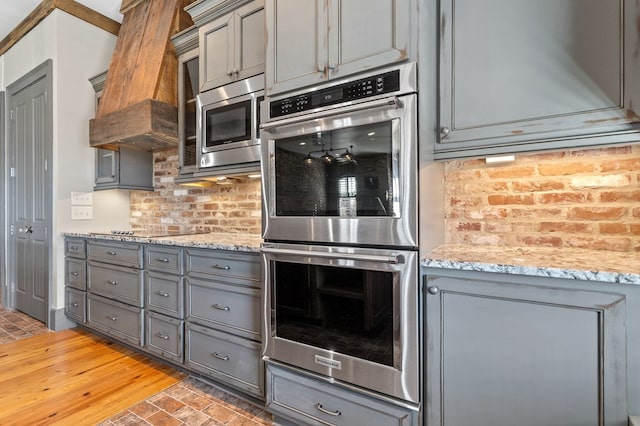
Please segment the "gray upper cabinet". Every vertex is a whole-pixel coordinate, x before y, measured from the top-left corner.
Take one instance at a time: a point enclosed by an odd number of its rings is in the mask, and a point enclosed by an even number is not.
[[[521,151],[640,141],[640,56],[637,51],[640,37],[636,20],[640,12],[638,2],[626,1],[572,0],[539,1],[533,0],[440,0],[440,103],[439,107],[440,131],[436,152],[440,158],[449,158]]]
[[[178,59],[178,120],[179,142],[179,161],[180,175],[176,181],[179,181],[186,176],[192,176],[197,168],[196,134],[197,124],[196,97],[199,91],[199,65],[198,32],[197,27],[191,27],[177,34],[172,37]]]
[[[264,0],[254,0],[234,10],[205,23],[196,22],[199,28],[200,62],[200,92],[206,91],[225,84],[259,74],[264,72],[265,53],[264,34],[265,21],[264,8]],[[239,2],[223,2],[218,6],[220,11],[226,11],[222,6]]]
[[[94,190],[119,189],[154,191],[153,180],[153,152],[137,150],[123,148],[119,151],[113,151],[105,149],[96,148],[95,163],[95,185]],[[90,81],[96,94],[96,110],[98,105],[106,79],[107,71],[91,78]]]
[[[271,95],[296,89],[393,63],[412,59],[415,49],[411,44],[416,42],[409,36],[416,26],[417,8],[415,0],[306,0],[266,0],[267,50],[265,77],[266,92]]]
[[[625,340],[626,300],[624,295],[590,290],[561,289],[557,282],[549,282],[549,287],[544,287],[544,279],[534,279],[492,275],[473,278],[467,278],[431,276],[425,278],[426,320],[425,417],[429,426],[451,426],[471,424],[479,426],[606,425],[627,426]]]

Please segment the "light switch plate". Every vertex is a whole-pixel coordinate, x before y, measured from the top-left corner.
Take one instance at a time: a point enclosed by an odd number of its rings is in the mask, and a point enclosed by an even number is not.
[[[71,206],[71,220],[88,220],[93,219],[93,206]]]
[[[93,206],[93,192],[71,192],[71,206]]]

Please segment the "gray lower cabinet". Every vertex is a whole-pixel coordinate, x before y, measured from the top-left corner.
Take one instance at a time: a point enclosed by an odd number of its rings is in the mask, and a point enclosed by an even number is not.
[[[314,425],[373,426],[407,426],[416,424],[417,413],[413,410],[348,389],[340,387],[315,376],[309,375],[273,364],[267,364],[267,408],[273,413],[297,424]],[[466,424],[477,424],[472,421]]]
[[[86,260],[86,244],[84,239],[74,238],[65,238],[65,313],[71,319],[79,323],[84,323],[86,320],[86,293],[87,283]]]
[[[234,387],[261,399],[264,398],[264,369],[261,357],[261,328],[260,324],[261,300],[261,281],[259,255],[255,253],[236,252],[217,250],[186,249],[186,337],[185,364],[187,368],[192,369],[227,385]]]
[[[143,260],[143,246],[139,244],[94,240],[87,240],[87,325],[101,332],[128,343],[138,346],[144,346],[144,335]]]
[[[183,249],[174,247],[161,247],[153,245],[149,245],[144,247],[145,259],[145,313],[146,319],[145,338],[145,349],[152,353],[167,360],[181,364],[184,360],[184,282]]]
[[[545,279],[540,279],[471,273],[468,277],[428,275],[424,279],[426,321],[425,412],[426,422],[431,426],[454,426],[471,424],[478,426],[605,425],[627,425],[626,353],[625,344],[626,298],[620,294],[560,287],[561,283],[545,286]]]

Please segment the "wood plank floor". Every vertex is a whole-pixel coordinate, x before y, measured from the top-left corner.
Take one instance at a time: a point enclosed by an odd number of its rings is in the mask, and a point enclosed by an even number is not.
[[[185,374],[134,351],[79,329],[72,329],[54,333],[48,333],[0,345],[0,425],[96,424],[183,379]]]

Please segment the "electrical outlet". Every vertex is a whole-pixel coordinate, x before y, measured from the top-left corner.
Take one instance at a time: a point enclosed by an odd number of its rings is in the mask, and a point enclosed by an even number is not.
[[[71,206],[93,206],[93,192],[82,193],[84,192],[71,192]]]
[[[88,220],[93,219],[93,206],[71,206],[71,220]]]

